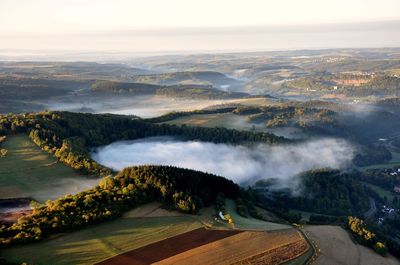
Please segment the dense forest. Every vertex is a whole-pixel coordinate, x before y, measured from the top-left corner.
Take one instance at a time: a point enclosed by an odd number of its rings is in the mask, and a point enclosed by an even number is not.
[[[218,143],[225,143],[260,142],[270,144],[287,142],[289,140],[267,133],[258,133],[234,130],[222,128],[208,128],[170,125],[166,124],[154,124],[137,118],[132,116],[128,116],[105,114],[90,114],[63,112],[42,112],[44,113],[15,115],[4,115],[0,116],[0,135],[4,135],[16,133],[28,133],[31,139],[44,150],[53,154],[61,161],[67,164],[73,168],[81,171],[86,174],[106,176],[111,173],[111,171],[92,160],[89,154],[90,148],[108,144],[115,141],[126,140],[131,140],[153,136],[174,136],[189,140],[197,140]]]
[[[291,191],[275,191],[269,188],[273,182],[264,182],[258,183],[258,187],[263,187],[267,192],[268,196],[265,196],[265,205],[268,205],[276,210],[283,209],[293,209],[328,215],[338,216],[357,215],[361,215],[369,209],[368,190],[361,183],[353,178],[353,174],[340,173],[339,171],[326,169],[321,169],[303,173],[300,177],[298,193],[293,195]]]
[[[220,194],[228,198],[235,199],[239,194],[239,187],[231,181],[221,177],[197,171],[167,166],[142,166],[123,169],[115,177],[109,176],[102,179],[98,186],[75,195],[68,195],[53,201],[47,201],[45,205],[37,206],[31,215],[20,218],[17,223],[10,226],[1,226],[0,231],[0,246],[18,243],[22,243],[40,240],[52,234],[80,228],[84,226],[101,222],[118,217],[124,212],[146,202],[157,200],[162,202],[174,209],[187,213],[195,213],[204,206],[210,206]]]

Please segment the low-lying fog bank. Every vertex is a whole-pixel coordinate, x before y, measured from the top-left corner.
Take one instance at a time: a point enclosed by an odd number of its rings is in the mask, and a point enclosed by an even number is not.
[[[95,149],[92,154],[93,159],[102,164],[115,170],[120,170],[128,166],[148,164],[161,165],[170,165],[198,170],[223,176],[243,185],[252,184],[259,179],[274,178],[280,179],[280,187],[288,187],[296,190],[297,185],[295,176],[304,171],[318,168],[327,167],[338,169],[346,167],[353,157],[354,149],[348,142],[338,139],[321,139],[297,144],[274,146],[259,144],[252,147],[193,141],[181,141],[170,138],[148,138],[140,140],[117,142]]]
[[[186,111],[205,108],[211,106],[232,102],[235,100],[212,100],[190,99],[178,99],[161,96],[123,96],[96,94],[91,95],[85,95],[81,97],[68,97],[43,103],[46,108],[52,110],[82,112],[99,113],[107,113],[127,115],[135,115],[144,118],[149,118],[159,116],[174,111]]]

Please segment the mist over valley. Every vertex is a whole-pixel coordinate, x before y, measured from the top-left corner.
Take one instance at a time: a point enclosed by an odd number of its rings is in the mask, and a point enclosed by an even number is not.
[[[400,265],[400,11],[400,0],[316,0],[298,1],[180,0],[52,1],[0,0],[0,265],[35,264],[70,265],[142,265],[161,264],[182,265],[259,264]]]
[[[142,165],[163,165],[187,168],[223,176],[241,185],[253,185],[256,181],[274,178],[279,180],[276,188],[289,188],[295,191],[298,187],[299,181],[295,178],[302,172],[323,167],[335,169],[345,169],[350,163],[354,156],[354,148],[347,141],[331,138],[314,140],[302,143],[273,146],[269,146],[260,144],[251,146],[218,144],[195,141],[182,141],[172,138],[150,138],[127,142],[116,142],[109,145],[97,148],[92,153],[93,159],[101,164],[116,170],[120,170],[126,167]]]

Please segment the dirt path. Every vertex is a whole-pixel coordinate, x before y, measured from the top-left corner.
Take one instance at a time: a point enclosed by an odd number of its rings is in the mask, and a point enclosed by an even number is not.
[[[326,265],[400,265],[400,261],[393,257],[394,256],[383,257],[377,254],[372,250],[364,246],[356,244],[353,242],[347,232],[339,226],[331,226],[327,225],[325,226],[307,226],[304,228],[309,234],[312,240],[314,240],[321,251],[315,263],[315,264]]]

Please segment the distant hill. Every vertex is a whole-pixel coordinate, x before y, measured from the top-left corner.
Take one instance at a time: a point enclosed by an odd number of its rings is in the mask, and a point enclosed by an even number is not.
[[[320,74],[312,76],[303,77],[283,83],[283,87],[290,89],[298,89],[305,91],[328,93],[340,94],[344,93],[348,96],[366,97],[367,96],[398,96],[400,87],[400,78],[394,75],[380,74],[340,74],[336,75],[326,74]]]
[[[122,77],[126,76],[150,74],[151,72],[144,69],[131,67],[124,64],[110,63],[105,64],[92,62],[0,62],[0,73],[17,74],[27,76],[32,75],[46,77],[51,77],[70,78],[72,74],[76,77],[85,78],[93,78],[97,76],[118,77]]]
[[[92,91],[98,92],[117,93],[129,93],[139,95],[161,95],[169,97],[181,98],[202,99],[224,99],[243,98],[249,95],[245,93],[233,92],[228,92],[216,89],[209,85],[179,85],[165,86],[141,83],[130,83],[107,81],[96,81],[91,87]]]
[[[231,86],[236,86],[241,83],[241,81],[228,77],[220,72],[210,71],[189,71],[185,72],[177,72],[156,74],[140,75],[135,76],[131,78],[133,82],[144,83],[162,85],[190,84],[212,85],[212,86],[228,90]]]

